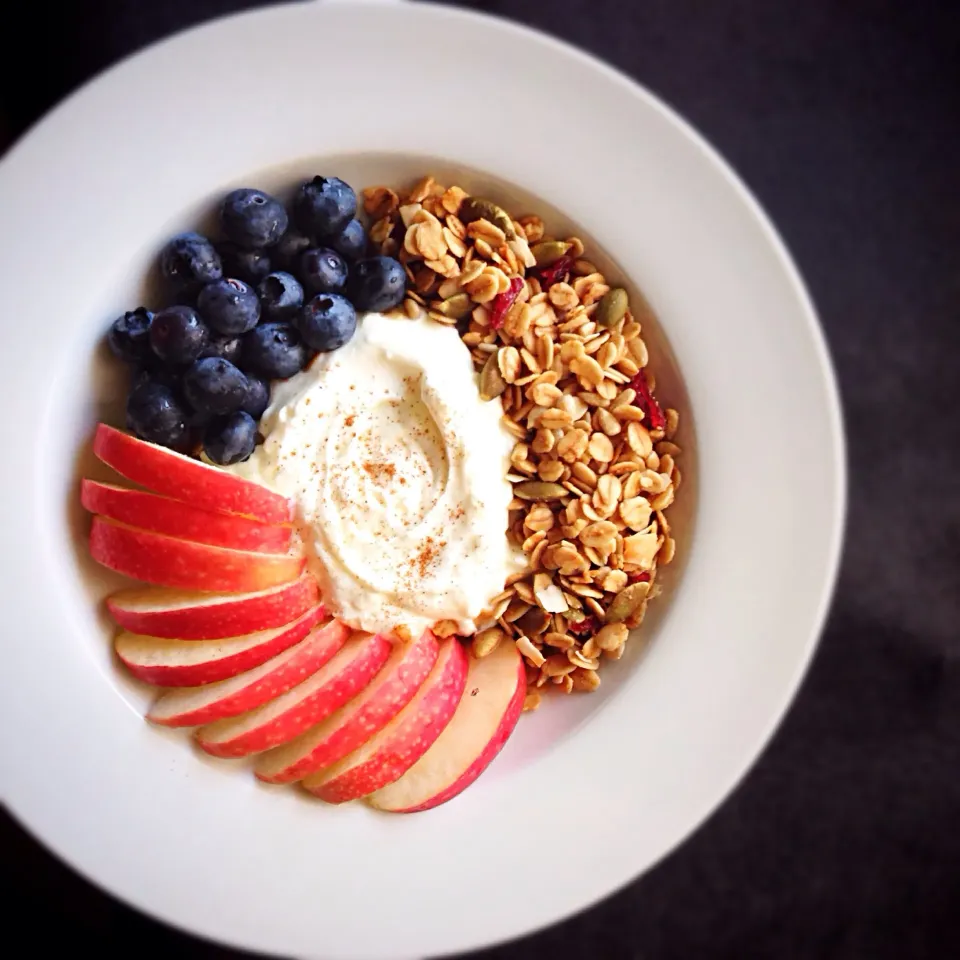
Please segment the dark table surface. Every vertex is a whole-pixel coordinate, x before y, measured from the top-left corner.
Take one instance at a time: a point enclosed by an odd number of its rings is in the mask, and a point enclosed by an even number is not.
[[[628,72],[683,113],[725,154],[770,212],[793,252],[818,304],[839,374],[848,429],[851,475],[848,535],[838,592],[818,655],[797,701],[769,749],[737,792],[680,850],[642,879],[583,915],[526,940],[482,953],[486,960],[550,957],[677,960],[733,958],[911,960],[960,956],[960,436],[960,42],[960,3],[887,0],[491,0],[466,5],[522,20],[583,46]],[[78,84],[122,56],[189,24],[256,4],[241,0],[89,0],[54,14],[48,4],[18,4],[19,28],[4,35],[32,65],[25,72],[18,58],[0,60],[0,135],[14,136]],[[134,949],[151,956],[166,947],[184,958],[237,956],[158,925],[86,885],[4,817],[2,843],[9,920],[29,915],[33,947]]]

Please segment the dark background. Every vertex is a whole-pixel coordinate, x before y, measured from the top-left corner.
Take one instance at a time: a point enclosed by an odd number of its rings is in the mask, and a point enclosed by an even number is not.
[[[839,374],[848,429],[851,475],[848,537],[838,592],[819,653],[797,702],[770,748],[741,788],[679,851],[647,876],[582,916],[521,942],[482,953],[484,960],[531,958],[642,960],[730,959],[921,960],[960,955],[960,430],[960,3],[833,0],[491,0],[465,4],[533,24],[601,55],[670,102],[717,146],[754,190],[783,233],[818,303]],[[4,26],[7,54],[0,62],[0,146],[77,85],[119,58],[181,27],[255,3],[233,0],[87,0],[55,13],[48,4],[3,4],[18,17]],[[29,918],[32,947],[132,949],[149,957],[167,948],[185,959],[239,956],[169,930],[121,906],[82,882],[4,818],[0,846],[8,879],[5,915]],[[571,120],[571,136],[594,136],[601,123]],[[749,413],[731,431],[749,435]],[[464,69],[495,69],[479,60]]]

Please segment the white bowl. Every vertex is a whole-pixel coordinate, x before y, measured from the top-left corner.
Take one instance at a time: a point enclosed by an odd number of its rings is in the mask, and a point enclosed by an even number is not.
[[[587,906],[648,868],[689,834],[721,801],[760,753],[797,689],[824,617],[838,562],[844,505],[842,432],[834,380],[814,311],[784,247],[756,203],[714,152],[681,120],[625,77],[562,44],[516,26],[450,9],[414,5],[324,4],[275,7],[192,30],[126,61],[71,97],[22,140],[0,164],[6,362],[2,388],[8,450],[0,500],[5,546],[0,589],[7,631],[0,702],[2,795],[14,815],[57,854],[105,889],[164,920],[244,948],[307,958],[410,958],[471,948],[521,934]],[[91,425],[117,409],[122,384],[96,345],[111,317],[137,303],[157,249],[166,235],[196,222],[226,188],[244,183],[274,188],[320,170],[363,184],[406,181],[427,170],[551,215],[606,251],[608,269],[643,288],[660,316],[660,329],[648,331],[661,394],[683,411],[689,481],[680,492],[681,561],[645,630],[653,638],[648,653],[607,667],[600,692],[552,704],[528,717],[493,768],[463,797],[426,815],[390,818],[357,805],[329,809],[186,749],[181,736],[152,729],[140,718],[146,696],[111,661],[108,627],[94,601],[113,582],[86,559],[75,477],[88,468]]]

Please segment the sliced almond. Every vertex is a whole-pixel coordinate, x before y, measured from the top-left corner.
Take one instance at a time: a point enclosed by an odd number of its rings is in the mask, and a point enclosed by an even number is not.
[[[593,669],[586,669],[579,667],[571,674],[573,690],[584,692],[591,692],[596,690],[601,684],[601,679],[599,673]]]
[[[479,659],[493,653],[506,636],[503,630],[497,627],[491,627],[476,634],[471,643],[471,648],[475,657]]]
[[[513,491],[516,496],[523,500],[541,500],[545,501],[559,499],[568,495],[568,491],[560,484],[553,482],[536,481],[530,480],[515,485]]]
[[[571,663],[568,656],[562,653],[552,655],[546,659],[541,668],[542,672],[549,677],[561,677],[573,672],[578,665]]]

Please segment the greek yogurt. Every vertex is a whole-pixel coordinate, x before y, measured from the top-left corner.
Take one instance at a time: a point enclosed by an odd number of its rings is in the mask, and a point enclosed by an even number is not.
[[[513,440],[501,423],[501,401],[481,401],[471,359],[455,329],[421,318],[409,319],[371,313],[362,317],[355,337],[339,351],[319,355],[309,367],[288,380],[274,384],[272,401],[259,426],[266,439],[249,460],[230,469],[294,500],[297,520],[322,589],[323,600],[332,613],[358,629],[383,633],[402,625],[414,634],[442,619],[456,620],[462,633],[474,632],[478,615],[502,589],[507,576],[522,566],[505,535],[512,489],[506,477]]]

